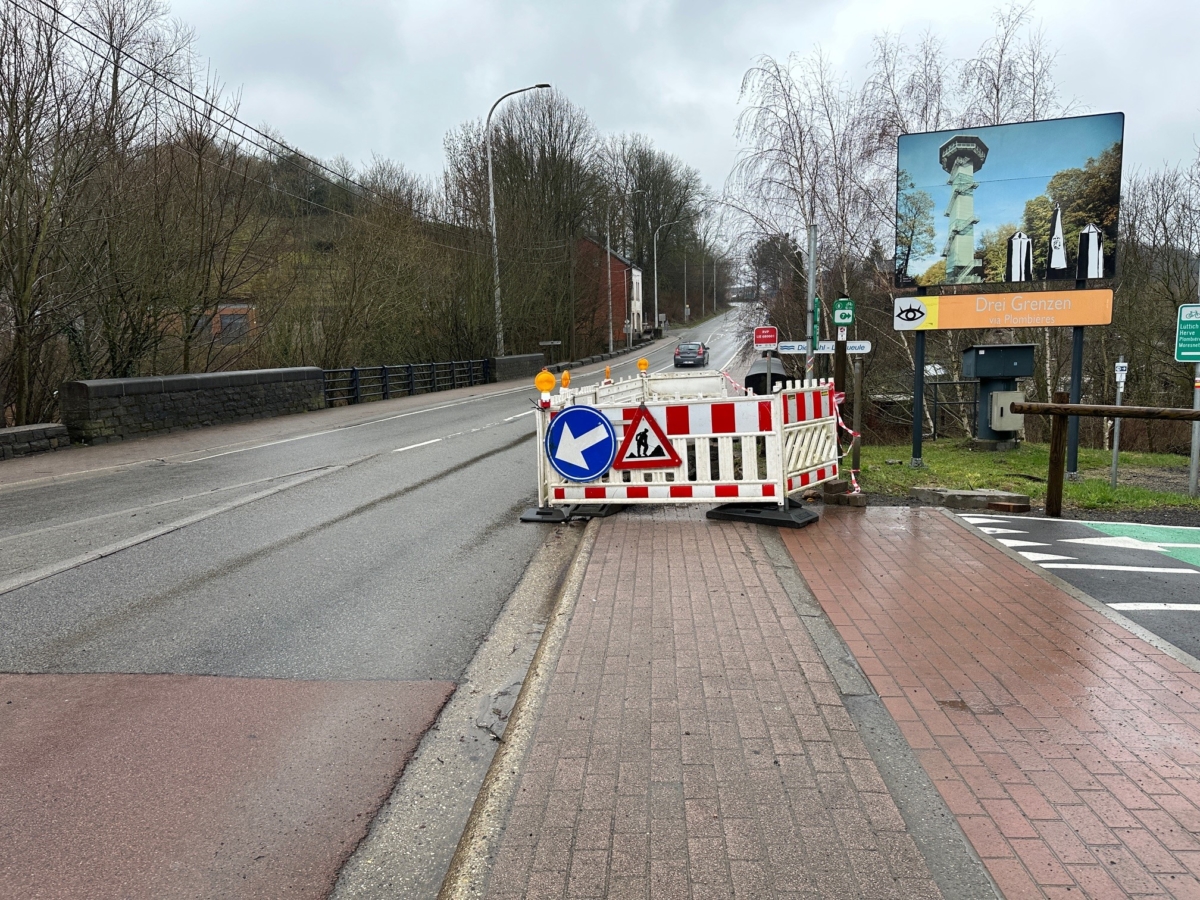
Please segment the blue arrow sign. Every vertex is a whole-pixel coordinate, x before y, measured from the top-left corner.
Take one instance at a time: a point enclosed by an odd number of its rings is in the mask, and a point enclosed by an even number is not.
[[[579,482],[592,481],[607,472],[613,463],[617,449],[617,440],[614,428],[603,413],[589,406],[572,406],[555,415],[546,434],[545,447],[547,458],[553,468],[566,479]]]

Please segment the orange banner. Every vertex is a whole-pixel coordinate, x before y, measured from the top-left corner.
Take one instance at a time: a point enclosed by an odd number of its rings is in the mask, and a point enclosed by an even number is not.
[[[893,327],[897,330],[938,330],[1105,325],[1112,321],[1113,290],[1073,290],[1019,293],[946,295],[896,298]]]

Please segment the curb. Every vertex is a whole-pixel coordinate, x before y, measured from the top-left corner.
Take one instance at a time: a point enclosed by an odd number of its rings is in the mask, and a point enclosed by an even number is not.
[[[524,760],[533,742],[538,718],[572,618],[601,521],[593,518],[588,524],[563,581],[551,616],[509,718],[501,744],[484,779],[438,895],[438,900],[466,900],[483,896],[493,859],[505,826],[508,812],[517,787]]]

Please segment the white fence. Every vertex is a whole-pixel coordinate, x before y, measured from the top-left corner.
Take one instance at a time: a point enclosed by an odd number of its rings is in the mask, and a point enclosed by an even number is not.
[[[618,382],[562,391],[552,398],[550,409],[538,411],[538,451],[539,505],[566,506],[584,503],[671,504],[749,501],[784,504],[787,494],[835,478],[838,472],[837,424],[832,382],[791,382],[771,396],[735,395],[721,374],[702,372],[634,377]],[[591,405],[612,424],[620,447],[642,404],[674,451],[679,463],[651,468],[622,467],[621,458],[595,480],[580,482],[564,478],[547,457],[546,435],[555,414],[572,405]]]

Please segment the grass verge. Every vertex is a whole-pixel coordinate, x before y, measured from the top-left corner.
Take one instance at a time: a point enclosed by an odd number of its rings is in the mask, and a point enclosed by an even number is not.
[[[862,446],[860,484],[864,492],[906,497],[912,487],[938,487],[964,489],[996,489],[1026,494],[1034,500],[1044,500],[1049,460],[1048,445],[1024,443],[1019,450],[1007,452],[976,452],[961,440],[924,441],[922,455],[924,468],[911,468],[911,445]],[[1079,481],[1066,481],[1063,504],[1083,509],[1148,509],[1168,506],[1200,510],[1200,499],[1187,496],[1188,458],[1172,454],[1120,453],[1118,487],[1112,490],[1109,480],[1111,451],[1079,449]]]

